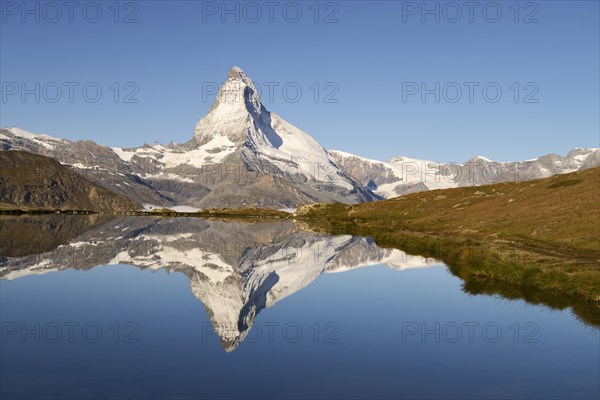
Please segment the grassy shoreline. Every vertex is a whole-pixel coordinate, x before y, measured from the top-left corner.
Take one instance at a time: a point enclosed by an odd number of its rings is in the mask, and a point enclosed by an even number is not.
[[[383,201],[350,206],[338,204],[319,204],[301,207],[295,216],[308,230],[337,234],[348,234],[372,237],[379,246],[403,250],[409,254],[435,258],[445,263],[453,273],[465,282],[465,291],[472,293],[496,293],[509,298],[519,298],[561,309],[570,306],[581,319],[600,327],[600,167],[595,169],[557,176],[535,181],[506,183],[493,185],[422,192]]]
[[[366,227],[351,223],[347,224],[335,223],[322,219],[318,221],[302,219],[304,229],[320,233],[357,235],[371,237],[379,247],[399,249],[410,255],[436,259],[444,263],[452,273],[463,281],[465,292],[472,294],[498,294],[509,299],[523,299],[534,304],[544,304],[552,308],[561,309],[572,307],[575,314],[588,324],[600,327],[600,274],[597,261],[585,259],[572,260],[542,256],[533,249],[519,246],[498,246],[463,237],[449,237],[405,231],[401,232],[390,232],[380,227]],[[558,266],[565,266],[566,271],[554,270]],[[553,265],[553,269],[547,269]]]

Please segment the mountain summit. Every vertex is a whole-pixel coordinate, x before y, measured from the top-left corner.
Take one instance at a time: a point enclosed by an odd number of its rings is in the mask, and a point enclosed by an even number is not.
[[[227,74],[227,79],[222,85],[207,115],[198,122],[195,129],[194,139],[199,146],[205,145],[216,138],[222,137],[237,145],[243,144],[246,139],[248,125],[260,118],[265,109],[261,104],[259,94],[250,77],[238,67],[233,66]]]

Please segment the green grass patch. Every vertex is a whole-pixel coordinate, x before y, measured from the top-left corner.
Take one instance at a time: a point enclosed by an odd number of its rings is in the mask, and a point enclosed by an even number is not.
[[[549,189],[558,188],[576,185],[582,183],[582,181],[581,180],[571,179],[567,179],[569,180],[565,180],[557,182],[552,184],[547,187]]]

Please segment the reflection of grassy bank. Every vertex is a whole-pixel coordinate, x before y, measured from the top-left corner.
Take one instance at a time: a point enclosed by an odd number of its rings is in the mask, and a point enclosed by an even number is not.
[[[270,209],[263,209],[247,207],[248,208],[230,209],[205,209],[194,212],[179,212],[168,209],[160,209],[149,211],[128,212],[127,215],[148,216],[181,217],[195,217],[208,219],[212,219],[216,218],[221,219],[282,219],[290,218],[291,214],[286,212]]]
[[[69,215],[77,215],[81,214],[86,215],[96,214],[96,212],[87,210],[53,209],[47,209],[36,207],[27,206],[7,203],[0,202],[0,215],[22,215],[26,214],[31,215],[62,214]]]
[[[453,273],[465,280],[465,290],[471,293],[497,293],[509,298],[519,298],[560,308],[571,306],[585,322],[600,326],[600,167],[595,169],[528,182],[511,183],[417,193],[390,200],[353,206],[333,204],[311,206],[300,209],[296,217],[306,222],[311,228],[337,234],[346,233],[373,237],[379,246],[397,248],[412,254],[436,258],[446,263]]]
[[[168,217],[194,217],[208,219],[253,219],[270,220],[287,219],[291,217],[291,214],[283,211],[246,207],[248,208],[230,209],[206,209],[194,212],[179,212],[166,208],[149,211],[133,211],[118,213],[106,214],[109,215],[145,216]],[[57,214],[74,215],[83,214],[85,215],[96,214],[96,212],[84,210],[62,210],[44,209],[0,203],[0,215],[24,215],[22,214],[35,215]]]

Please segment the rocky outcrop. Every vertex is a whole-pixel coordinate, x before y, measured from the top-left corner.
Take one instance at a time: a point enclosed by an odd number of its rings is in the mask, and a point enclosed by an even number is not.
[[[126,197],[99,186],[89,180],[72,169],[51,158],[19,151],[0,151],[0,202],[29,207],[58,210],[84,210],[105,213],[123,212],[137,210],[141,208],[140,204]]]

